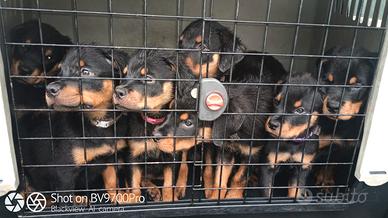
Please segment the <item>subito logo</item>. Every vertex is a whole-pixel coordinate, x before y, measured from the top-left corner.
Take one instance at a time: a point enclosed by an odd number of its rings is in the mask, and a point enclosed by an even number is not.
[[[6,209],[12,212],[19,212],[24,206],[25,202],[23,198],[23,196],[16,192],[12,192],[8,194],[5,199],[5,205]]]

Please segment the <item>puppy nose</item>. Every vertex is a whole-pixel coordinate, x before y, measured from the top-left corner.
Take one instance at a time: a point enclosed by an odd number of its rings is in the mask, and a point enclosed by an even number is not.
[[[340,105],[338,101],[328,101],[327,107],[330,112],[335,113],[339,110]]]
[[[269,128],[273,130],[275,130],[279,128],[280,126],[280,122],[278,121],[270,120],[269,123]]]
[[[117,97],[121,98],[125,97],[128,93],[127,89],[123,87],[119,86],[117,88],[116,86],[115,92]]]
[[[57,96],[59,93],[61,89],[61,85],[58,83],[54,82],[49,84],[48,84],[46,88],[46,93],[47,93],[52,96]]]

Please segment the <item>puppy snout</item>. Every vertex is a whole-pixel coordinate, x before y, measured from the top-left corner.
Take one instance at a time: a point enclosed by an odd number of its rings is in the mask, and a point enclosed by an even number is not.
[[[271,130],[275,130],[279,128],[281,124],[280,123],[279,121],[271,119],[268,124],[268,126]]]
[[[61,88],[61,85],[58,83],[55,82],[48,84],[46,88],[46,92],[49,96],[53,96],[53,97],[57,96],[60,92]]]
[[[125,87],[119,86],[117,88],[116,86],[115,92],[116,96],[121,99],[122,98],[124,98],[128,93],[128,91]]]
[[[340,107],[340,103],[337,101],[329,100],[327,104],[327,106],[328,110],[332,113],[337,113]]]

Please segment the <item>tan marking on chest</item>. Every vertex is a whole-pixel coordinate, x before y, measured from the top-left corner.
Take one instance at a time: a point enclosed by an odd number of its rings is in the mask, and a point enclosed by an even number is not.
[[[147,148],[147,152],[153,151],[153,150],[157,149],[157,145],[154,141],[150,140],[146,140],[147,144],[145,144],[145,141],[141,140],[138,141],[134,140],[130,140],[128,143],[130,148],[132,157],[136,157],[142,154],[146,151],[146,146]]]
[[[269,162],[272,166],[270,167],[274,167],[275,163],[285,162],[289,160],[291,156],[291,154],[287,152],[279,152],[276,156],[276,152],[270,152],[267,157]]]
[[[85,148],[79,147],[73,148],[72,152],[74,163],[78,165],[87,163],[100,156],[111,154],[115,151],[114,150],[110,145],[105,144],[103,145],[98,147],[92,148],[86,148],[86,150],[83,149]],[[85,151],[86,153],[86,158],[85,155]]]
[[[255,147],[257,146],[253,147],[253,145],[250,151],[250,146],[248,145],[241,145],[240,143],[239,148],[241,153],[247,156],[251,154],[252,155],[254,155],[258,153],[258,151],[259,153],[262,147],[261,146],[259,147]]]
[[[93,160],[96,158],[101,156],[114,154],[115,150],[114,146],[112,146],[108,144],[103,144],[102,146],[90,148],[86,148],[86,160],[85,157],[85,151],[83,147],[77,147],[73,148],[72,153],[73,159],[75,164],[80,165],[80,164],[84,164]],[[117,151],[118,151],[126,147],[127,145],[125,141],[121,139],[116,142],[117,147]]]

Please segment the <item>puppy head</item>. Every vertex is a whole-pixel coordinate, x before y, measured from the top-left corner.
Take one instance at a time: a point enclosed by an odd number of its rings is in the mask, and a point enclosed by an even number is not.
[[[156,137],[161,137],[158,141],[158,148],[165,152],[170,153],[174,152],[174,145],[175,147],[175,151],[187,150],[201,142],[202,141],[198,139],[210,140],[211,136],[211,129],[210,124],[198,120],[197,112],[188,110],[195,110],[195,100],[188,96],[177,99],[176,108],[181,110],[176,112],[172,112],[167,115],[167,119],[162,125],[158,126],[154,129],[153,135]],[[170,105],[171,110],[175,108],[175,100]],[[185,112],[184,109],[189,109]]]
[[[51,76],[56,75],[59,71],[59,63],[65,55],[67,48],[65,47],[44,46],[28,45],[15,45],[12,49],[12,58],[11,75],[32,76],[27,78],[18,78],[19,81],[32,85],[41,84],[46,79],[40,76],[44,76],[44,68],[46,71],[46,75]],[[15,26],[10,33],[11,42],[24,43],[41,43],[38,21],[34,20]],[[69,38],[61,34],[53,27],[45,23],[41,23],[43,43],[54,44],[72,44]],[[43,58],[42,55],[42,49],[43,51]]]
[[[325,95],[323,107],[323,113],[328,114],[332,114],[334,115],[328,117],[334,119],[347,120],[351,119],[362,110],[362,106],[367,102],[369,92],[369,88],[358,87],[364,85],[371,85],[373,80],[376,63],[375,60],[359,59],[355,59],[327,58],[322,60],[321,81],[323,84],[332,85],[349,85],[350,87],[343,88],[343,87],[328,86],[323,88]],[[350,56],[350,48],[344,48],[336,47],[328,51],[325,55],[332,56]],[[353,56],[370,56],[372,54],[363,49],[355,49]],[[349,61],[350,61],[349,75],[346,79]],[[341,102],[342,93],[343,95],[343,101]],[[342,114],[336,117],[335,114]]]
[[[149,109],[158,111],[172,101],[174,94],[174,83],[170,80],[176,78],[176,66],[170,53],[158,51],[138,51],[129,61],[128,65],[125,70],[126,74],[126,78],[122,80],[120,85],[116,87],[114,97],[114,102],[121,107],[131,110],[140,111],[144,109]]]
[[[235,40],[235,46],[232,44],[234,43],[233,34],[229,29],[217,22],[206,22],[205,25],[204,37],[202,37],[203,21],[201,20],[197,20],[188,25],[183,31],[180,36],[179,47],[185,49],[203,49],[203,51],[218,52],[233,52],[240,53],[245,51],[245,47],[237,37]],[[233,56],[234,65],[243,59],[243,55],[210,54],[202,54],[202,66],[201,63],[201,56],[200,52],[184,52],[183,57],[183,61],[197,78],[201,73],[203,77],[212,77],[219,78],[223,76],[225,72],[231,68],[232,56]]]
[[[274,99],[274,113],[284,113],[288,114],[283,116],[279,115],[273,115],[268,118],[265,125],[266,130],[275,137],[285,138],[289,139],[298,137],[305,133],[310,128],[316,125],[318,120],[318,114],[320,113],[322,106],[322,95],[319,91],[315,92],[315,87],[301,86],[291,86],[281,85]],[[290,84],[309,84],[313,85],[316,84],[316,80],[307,73],[300,73],[292,76],[290,80]]]
[[[114,63],[112,61],[111,52],[106,50],[94,48],[79,48],[79,53],[77,48],[69,51],[61,65],[61,70],[59,75],[65,77],[78,77],[76,78],[63,78],[49,84],[46,89],[46,99],[48,106],[58,110],[70,110],[81,106],[86,109],[108,109],[112,107],[112,97],[114,89],[114,81],[110,79],[97,79],[101,77],[107,78],[112,77],[112,65],[113,63],[114,75],[119,78],[120,70],[124,65],[120,60],[125,59],[126,55],[124,52],[115,51],[113,55]],[[91,119],[100,119],[106,116],[107,111],[91,111],[86,113]]]

